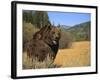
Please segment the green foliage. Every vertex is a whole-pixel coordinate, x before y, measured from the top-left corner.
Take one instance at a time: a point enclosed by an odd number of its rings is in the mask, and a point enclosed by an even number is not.
[[[34,14],[35,23],[34,21],[35,25],[36,26],[39,28],[41,28],[47,24],[50,23],[49,18],[47,12],[43,11],[36,11]]]
[[[43,11],[23,11],[23,21],[30,23],[34,25],[38,28],[41,28],[49,23],[50,24],[49,18],[47,12]]]
[[[90,29],[91,31],[90,27],[90,25],[91,27],[90,22],[84,22],[86,23],[79,24],[72,27],[66,30],[66,31],[70,32],[71,35],[73,39],[73,41],[81,41],[88,40],[89,42],[90,38]]]
[[[28,23],[33,23],[33,18],[32,11],[28,11],[27,13],[27,11],[23,11],[23,21],[27,22]]]

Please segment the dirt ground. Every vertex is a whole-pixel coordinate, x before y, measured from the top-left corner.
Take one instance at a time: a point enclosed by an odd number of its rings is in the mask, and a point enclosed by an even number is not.
[[[90,42],[88,41],[82,41],[80,42],[74,42],[71,48],[67,49],[60,49],[58,52],[54,63],[62,66],[63,67],[77,67],[86,66],[90,66],[91,61],[90,63],[91,60],[90,57],[91,59],[90,55],[91,57],[90,52]]]

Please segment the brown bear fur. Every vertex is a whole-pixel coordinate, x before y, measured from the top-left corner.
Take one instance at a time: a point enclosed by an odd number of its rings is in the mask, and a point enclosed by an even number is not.
[[[33,39],[28,43],[27,48],[27,53],[29,57],[36,58],[40,61],[42,61],[46,59],[48,54],[51,59],[55,59],[59,46],[59,41],[61,34],[59,33],[61,33],[59,28],[54,27],[53,28],[50,24],[46,26],[41,29],[39,29],[41,30],[37,32],[33,35]]]

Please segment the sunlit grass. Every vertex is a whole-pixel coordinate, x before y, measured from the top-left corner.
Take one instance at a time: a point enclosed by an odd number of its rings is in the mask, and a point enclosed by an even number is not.
[[[91,57],[90,52],[90,42],[88,41],[83,41],[79,42],[74,42],[71,48],[67,49],[59,49],[59,50],[54,63],[60,65],[62,65],[62,67],[77,67],[86,66],[90,66],[90,55]]]
[[[47,57],[43,62],[39,62],[36,58],[32,60],[32,58],[29,58],[25,52],[23,55],[23,69],[35,69],[48,68],[56,68],[61,66],[53,64],[54,60],[50,59],[50,57],[48,55]]]
[[[23,53],[23,69],[36,69],[49,68],[53,68],[68,67],[77,67],[90,66],[91,64],[90,65],[91,61],[91,56],[90,52],[91,54],[90,49],[90,42],[88,41],[83,41],[79,42],[75,42],[73,43],[71,48],[63,49],[59,49],[59,50],[56,57],[55,61],[53,63],[53,59],[52,61],[48,56],[43,62],[39,62],[37,59],[33,59],[33,62],[31,57],[30,59],[29,57],[28,57],[26,52]]]

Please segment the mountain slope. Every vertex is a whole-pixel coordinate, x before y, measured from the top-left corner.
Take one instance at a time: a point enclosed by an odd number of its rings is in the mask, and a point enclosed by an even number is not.
[[[90,40],[90,33],[91,27],[90,23],[92,22],[89,21],[87,22],[86,22],[79,24],[67,29],[67,30],[71,35],[74,41],[81,41],[86,40]]]

